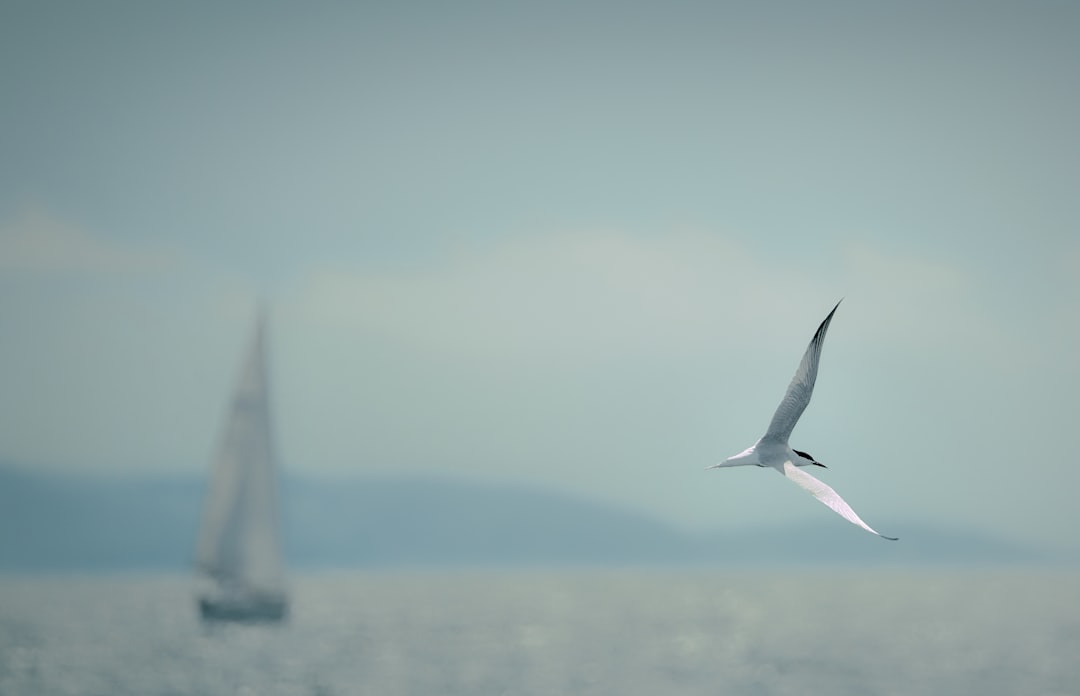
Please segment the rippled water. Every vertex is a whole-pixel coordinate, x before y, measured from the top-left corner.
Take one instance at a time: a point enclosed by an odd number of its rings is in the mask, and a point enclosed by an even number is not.
[[[1023,571],[879,571],[821,573],[632,571],[311,574],[295,577],[292,619],[280,628],[236,627],[208,631],[196,620],[190,579],[178,577],[0,578],[0,694],[7,696],[89,695],[344,694],[617,694],[621,696],[699,694],[1080,694],[1080,573]]]

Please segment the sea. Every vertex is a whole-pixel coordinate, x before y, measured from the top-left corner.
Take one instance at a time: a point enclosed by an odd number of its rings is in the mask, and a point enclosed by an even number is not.
[[[291,618],[280,626],[203,626],[196,615],[193,580],[179,575],[0,576],[0,692],[3,696],[352,695],[390,696],[603,694],[617,696],[914,694],[1032,696],[1080,695],[1080,571],[1012,568],[920,569],[854,569],[819,570],[621,569],[317,572],[291,577]]]

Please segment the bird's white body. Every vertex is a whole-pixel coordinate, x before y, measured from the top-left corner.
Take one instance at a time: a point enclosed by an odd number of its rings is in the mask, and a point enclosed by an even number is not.
[[[805,458],[793,450],[785,443],[777,441],[772,441],[762,438],[751,447],[709,468],[718,468],[751,465],[762,467],[772,467],[783,473],[783,465],[788,462],[798,467],[810,465],[816,463]]]
[[[767,431],[753,446],[708,468],[708,469],[753,465],[760,467],[771,467],[810,493],[821,502],[852,523],[885,539],[897,540],[883,535],[868,526],[830,486],[798,468],[810,465],[825,467],[807,453],[792,449],[788,443],[791,432],[810,400],[816,380],[818,365],[826,331],[839,303],[833,309],[818,328],[782,401],[775,413]]]

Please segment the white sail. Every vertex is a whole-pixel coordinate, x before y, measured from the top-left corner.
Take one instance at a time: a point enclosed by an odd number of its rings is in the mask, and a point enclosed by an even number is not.
[[[277,477],[271,428],[267,373],[264,345],[264,320],[260,314],[251,348],[243,367],[227,417],[206,500],[196,552],[197,567],[215,580],[227,592],[279,593],[283,586],[283,571],[279,540]]]

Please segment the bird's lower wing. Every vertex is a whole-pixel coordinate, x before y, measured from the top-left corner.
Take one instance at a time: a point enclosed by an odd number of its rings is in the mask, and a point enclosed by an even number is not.
[[[783,474],[788,478],[810,493],[818,500],[850,522],[857,525],[870,532],[889,540],[897,540],[897,538],[885,536],[877,532],[864,522],[840,496],[829,486],[808,473],[798,468],[790,462],[784,462]]]

